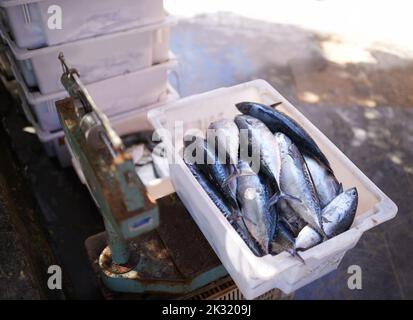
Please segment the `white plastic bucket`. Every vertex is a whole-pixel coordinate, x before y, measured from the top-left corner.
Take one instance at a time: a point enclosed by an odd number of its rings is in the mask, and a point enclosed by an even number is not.
[[[89,84],[86,87],[96,103],[106,114],[110,116],[164,101],[167,97],[168,70],[174,69],[178,63],[172,53],[168,62],[163,63],[130,73],[101,81]],[[38,92],[30,92],[22,79],[22,77],[9,54],[9,58],[14,74],[22,89],[23,107],[25,111],[29,121],[36,125],[42,130],[48,132],[60,131],[61,127],[55,105],[56,101],[67,97],[66,91],[62,91],[54,94],[47,95],[43,95]]]
[[[0,5],[2,9],[6,26],[16,44],[20,48],[34,49],[47,46],[51,46],[64,43],[134,28],[149,24],[160,22],[166,17],[163,7],[163,0],[69,0],[1,0]],[[55,19],[61,18],[61,25]]]
[[[38,90],[44,95],[58,92],[64,90],[60,80],[62,68],[58,59],[59,53],[63,52],[70,65],[80,71],[83,83],[87,84],[136,71],[160,63],[165,62],[168,58],[170,26],[176,21],[169,17],[160,23],[101,36],[34,50],[20,49],[16,45],[5,32],[1,32],[3,38],[10,48],[26,84],[31,89]]]
[[[353,226],[347,231],[302,253],[306,263],[304,264],[297,259],[284,252],[275,256],[256,257],[250,250],[198,183],[179,156],[174,163],[170,164],[170,174],[174,188],[234,281],[247,299],[253,299],[274,288],[278,288],[288,294],[336,269],[345,253],[356,245],[363,232],[394,217],[398,211],[396,205],[371,181],[323,134],[307,119],[271,86],[263,80],[256,80],[228,88],[223,88],[185,98],[149,112],[148,116],[155,129],[166,129],[171,131],[173,138],[175,121],[183,121],[184,133],[188,129],[201,129],[204,133],[211,121],[225,117],[231,118],[238,114],[235,104],[242,101],[254,101],[269,104],[282,101],[282,110],[302,125],[318,144],[329,160],[339,181],[343,182],[344,188],[357,187],[359,195],[359,205]],[[170,156],[177,150],[182,150],[183,141],[177,141],[175,145],[170,139],[164,138],[165,146]]]

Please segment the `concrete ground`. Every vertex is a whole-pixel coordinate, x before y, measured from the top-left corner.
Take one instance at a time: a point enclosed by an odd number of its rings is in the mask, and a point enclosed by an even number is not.
[[[366,233],[355,248],[348,253],[337,270],[296,292],[295,299],[386,299],[413,298],[413,251],[412,244],[413,154],[413,108],[412,84],[413,64],[409,53],[401,53],[392,46],[383,44],[379,47],[354,46],[338,36],[308,29],[288,23],[265,22],[228,13],[213,13],[196,16],[182,21],[172,31],[171,45],[181,64],[172,80],[184,96],[259,78],[265,79],[284,95],[318,126],[337,146],[399,206],[399,214],[395,219]],[[43,295],[37,291],[44,283],[45,266],[40,264],[30,253],[43,251],[43,241],[48,242],[55,263],[61,265],[67,284],[64,296],[72,298],[93,298],[99,296],[83,243],[86,238],[102,230],[101,219],[87,191],[79,182],[72,169],[60,169],[56,160],[47,158],[35,137],[22,129],[28,124],[14,106],[2,112],[5,130],[10,138],[3,144],[12,151],[7,165],[3,161],[0,170],[3,174],[2,190],[12,191],[14,178],[4,174],[12,163],[16,164],[18,175],[27,183],[21,186],[27,200],[33,194],[33,211],[26,215],[41,236],[39,242],[25,241],[28,237],[27,228],[13,228],[10,218],[17,215],[18,209],[9,210],[4,208],[5,199],[11,199],[4,191],[0,193],[0,220],[7,230],[1,237],[10,237],[7,243],[20,243],[21,250],[0,246],[0,287],[9,288],[3,298],[37,298]],[[355,263],[363,269],[363,290],[349,290],[347,286],[347,268]],[[25,278],[14,286],[9,284],[19,279],[22,269]],[[355,51],[359,59],[345,60]],[[2,105],[8,96],[3,89],[1,96]],[[2,272],[7,267],[9,271],[7,279]],[[14,201],[22,204],[25,200],[20,198]],[[26,266],[39,266],[31,269]]]

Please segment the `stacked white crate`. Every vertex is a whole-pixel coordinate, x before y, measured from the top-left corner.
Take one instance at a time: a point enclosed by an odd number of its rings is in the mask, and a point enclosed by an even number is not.
[[[168,83],[168,70],[173,69],[177,61],[169,52],[169,32],[174,20],[166,15],[163,8],[163,0],[0,0],[1,16],[1,36],[7,47],[7,52],[14,75],[21,87],[20,94],[25,114],[36,130],[40,139],[47,144],[50,155],[61,154],[61,150],[56,150],[57,140],[62,134],[54,103],[67,95],[60,81],[62,69],[57,58],[60,52],[64,53],[68,62],[81,73],[81,78],[100,108],[111,118],[126,112],[143,109],[148,110],[151,105],[158,105],[177,98],[177,94]],[[62,157],[61,164],[68,164]]]

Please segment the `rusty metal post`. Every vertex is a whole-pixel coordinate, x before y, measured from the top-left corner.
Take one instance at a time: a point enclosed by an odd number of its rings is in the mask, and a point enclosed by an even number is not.
[[[103,215],[105,227],[107,234],[108,245],[111,250],[112,260],[115,264],[122,265],[128,263],[130,256],[130,252],[126,242],[119,233],[115,231],[110,222]]]

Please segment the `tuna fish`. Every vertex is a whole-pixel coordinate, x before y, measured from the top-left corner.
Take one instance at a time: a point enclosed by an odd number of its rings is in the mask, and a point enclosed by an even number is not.
[[[187,162],[188,163],[195,164],[214,185],[216,189],[220,192],[225,199],[231,209],[237,210],[239,208],[236,196],[225,183],[228,177],[228,173],[225,164],[221,163],[217,157],[214,150],[210,149],[205,139],[198,137],[186,137],[185,140],[187,142],[184,151],[184,156]]]
[[[280,165],[280,169],[276,177],[280,187],[281,192],[290,195],[286,200],[294,211],[304,220],[320,233],[324,235],[322,228],[321,217],[321,208],[315,187],[303,157],[297,148],[287,136],[281,133],[276,133],[275,136],[277,144]],[[278,201],[275,197],[272,202]]]
[[[328,160],[316,143],[311,137],[297,122],[287,115],[270,107],[263,104],[251,102],[242,102],[235,105],[241,113],[252,116],[260,120],[269,127],[272,133],[281,132],[287,135],[298,147],[302,152],[313,156],[318,159],[330,170],[330,165]]]

